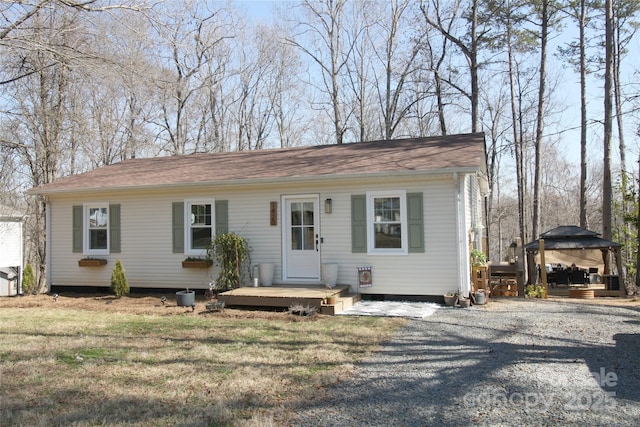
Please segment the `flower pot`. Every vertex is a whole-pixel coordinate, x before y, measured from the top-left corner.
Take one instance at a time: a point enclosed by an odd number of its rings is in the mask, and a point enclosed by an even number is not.
[[[333,296],[327,296],[326,299],[326,304],[328,305],[332,305],[336,304],[337,300],[337,297],[332,295]]]
[[[184,290],[186,291],[180,291],[176,292],[176,296],[177,306],[191,307],[191,306],[195,304],[195,291],[188,291]]]
[[[444,295],[444,299],[446,307],[447,306],[455,306],[458,301],[458,296],[456,295]]]
[[[78,263],[79,267],[99,267],[107,264],[107,260],[105,259],[80,259],[82,260],[78,260]]]
[[[459,299],[458,303],[461,308],[466,308],[470,307],[471,302],[470,299],[464,298],[460,298],[462,299]]]
[[[204,260],[183,260],[182,263],[182,268],[207,268],[211,266],[212,264],[212,260],[208,260],[202,259]]]
[[[327,287],[332,288],[337,284],[338,274],[338,263],[322,263],[321,266],[321,273],[322,279],[324,283]]]
[[[273,280],[274,275],[275,265],[271,263],[265,263],[261,264],[258,264],[258,272],[259,282],[261,286],[272,286]]]

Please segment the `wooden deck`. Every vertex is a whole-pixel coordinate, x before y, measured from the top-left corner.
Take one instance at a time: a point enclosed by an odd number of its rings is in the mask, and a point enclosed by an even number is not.
[[[280,285],[268,287],[243,287],[218,294],[218,300],[225,302],[225,306],[275,307],[286,308],[294,304],[300,304],[317,308],[320,313],[334,315],[353,305],[360,300],[360,294],[349,294],[350,287],[339,285],[331,289],[327,289],[323,286],[287,285]],[[325,299],[330,296],[337,296],[335,304],[327,304]]]

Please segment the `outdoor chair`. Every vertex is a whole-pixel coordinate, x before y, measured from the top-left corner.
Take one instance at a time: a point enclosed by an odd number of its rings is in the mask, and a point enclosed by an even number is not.
[[[569,285],[569,270],[559,269],[556,273],[556,285]]]
[[[584,271],[580,270],[572,270],[570,276],[570,283],[573,284],[580,285],[584,285],[588,284],[587,275],[588,274]]]

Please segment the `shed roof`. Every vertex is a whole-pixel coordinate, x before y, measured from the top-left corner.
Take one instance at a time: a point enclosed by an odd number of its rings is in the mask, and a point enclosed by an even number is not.
[[[607,249],[617,247],[621,247],[621,244],[599,237],[599,233],[594,232],[577,226],[560,226],[541,234],[539,239],[526,244],[524,247],[527,251],[535,251],[540,249],[539,240],[544,239],[545,250],[559,250],[582,249]]]
[[[334,145],[310,146],[305,147],[187,155],[126,160],[81,174],[69,176],[30,190],[30,193],[40,194],[156,187],[201,184],[280,181],[305,178],[314,179],[382,174],[425,173],[452,171],[487,174],[483,132],[445,136],[388,140]]]

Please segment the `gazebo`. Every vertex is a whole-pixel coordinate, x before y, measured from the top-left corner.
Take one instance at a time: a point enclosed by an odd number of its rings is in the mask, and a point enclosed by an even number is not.
[[[618,275],[622,273],[621,244],[600,237],[598,233],[576,226],[560,226],[541,234],[540,239],[528,243],[523,247],[527,253],[528,262],[534,261],[536,265],[540,265],[540,240],[544,240],[545,264],[550,265],[557,265],[570,266],[574,269],[591,273],[591,277],[603,277],[610,288],[613,280],[624,289],[620,276],[611,275],[610,254],[613,254]],[[535,266],[529,265],[528,271],[536,271]]]

